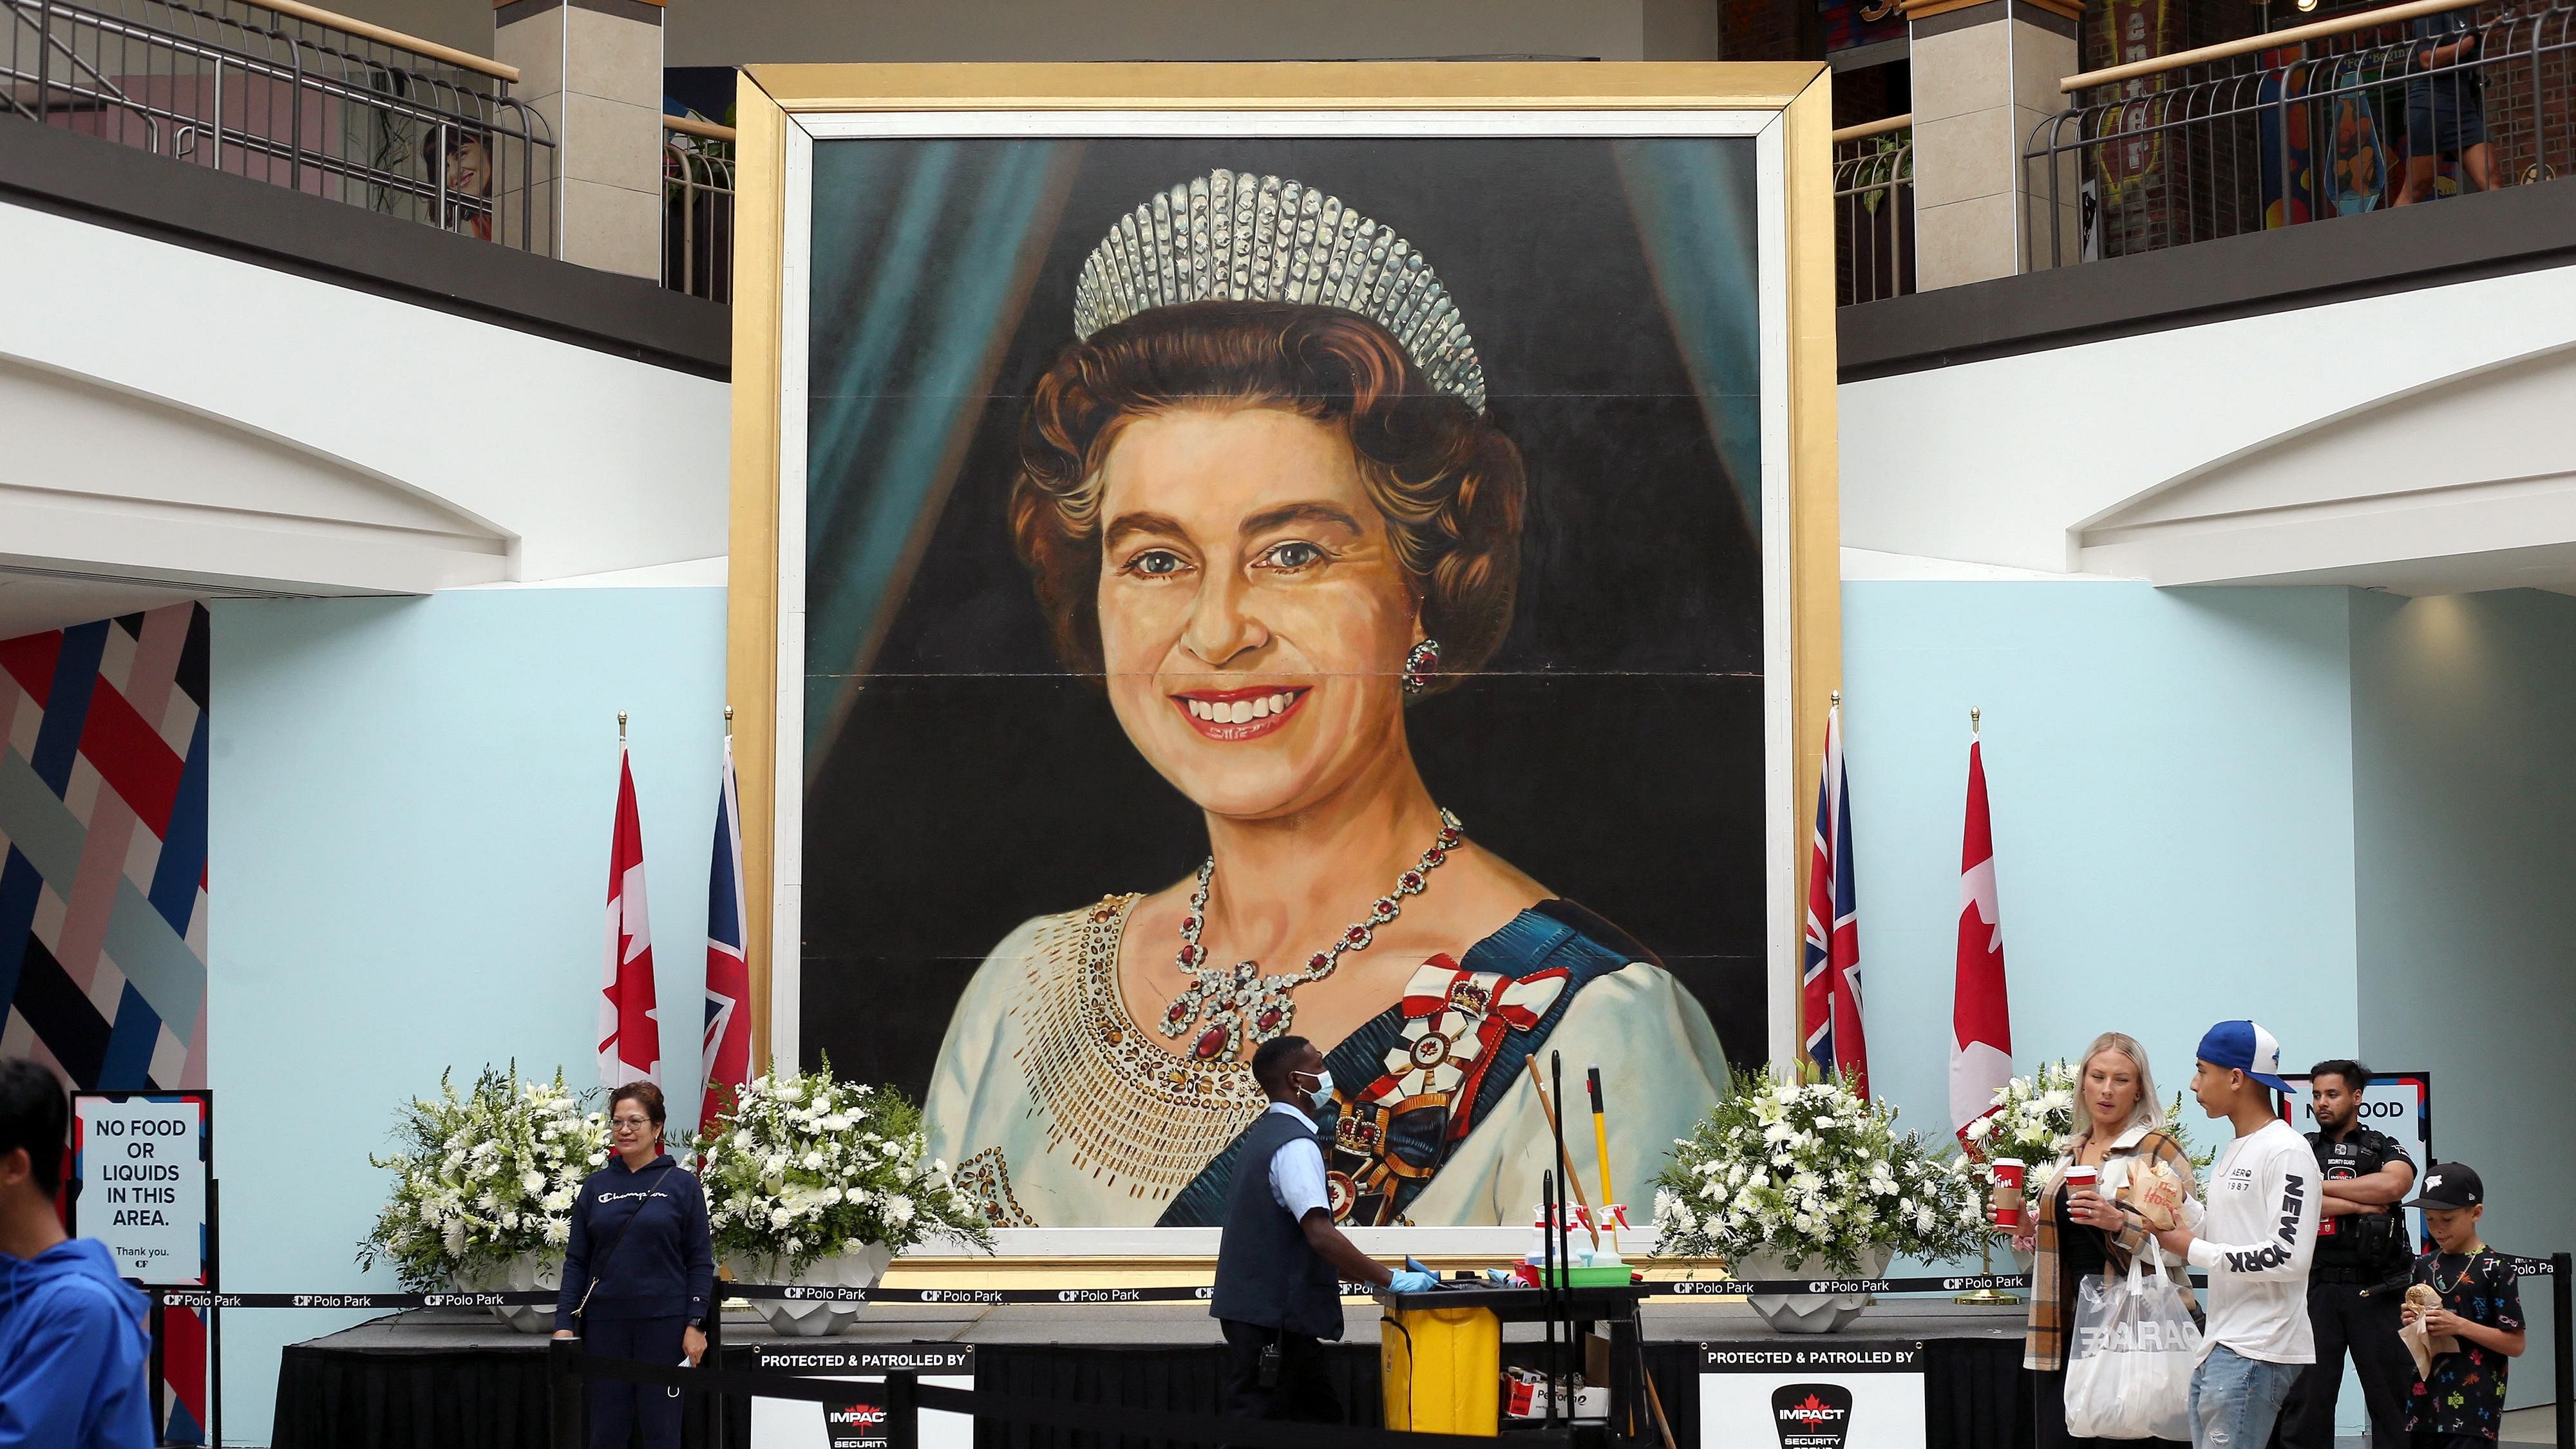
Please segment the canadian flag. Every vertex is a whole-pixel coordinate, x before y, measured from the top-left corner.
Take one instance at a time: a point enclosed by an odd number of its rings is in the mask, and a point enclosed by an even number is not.
[[[2012,1077],[2009,1012],[1990,819],[1980,742],[1971,736],[1964,832],[1954,1005],[1954,1039],[1950,1059],[1950,1105],[1955,1129],[1963,1138],[1969,1125],[1993,1110],[1994,1093]]]
[[[621,738],[619,791],[616,808],[607,899],[603,982],[599,1012],[599,1065],[603,1084],[612,1088],[635,1080],[658,1080],[660,1066],[654,973],[639,815],[630,764]]]

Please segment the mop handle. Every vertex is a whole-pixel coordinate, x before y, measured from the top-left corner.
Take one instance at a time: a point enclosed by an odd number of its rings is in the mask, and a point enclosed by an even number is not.
[[[1578,1205],[1583,1206],[1591,1241],[1597,1249],[1599,1241],[1599,1227],[1588,1221],[1591,1216],[1590,1207],[1584,1196],[1579,1174],[1572,1171],[1561,1150],[1562,1132],[1538,1064],[1534,1055],[1524,1058],[1530,1080],[1542,1108],[1552,1136],[1560,1145],[1559,1167],[1566,1169],[1564,1175],[1572,1185]]]
[[[1608,1155],[1605,1112],[1600,1070],[1597,1064],[1587,1066],[1587,1084],[1595,1138],[1598,1170],[1601,1177],[1604,1215],[1608,1214],[1610,1205],[1617,1202]],[[1613,1250],[1617,1251],[1616,1223],[1614,1218],[1608,1226]]]

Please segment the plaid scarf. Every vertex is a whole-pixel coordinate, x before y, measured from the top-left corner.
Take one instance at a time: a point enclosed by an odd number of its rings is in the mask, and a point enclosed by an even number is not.
[[[2059,1237],[2061,1230],[2096,1231],[2081,1224],[2058,1220],[2057,1192],[2066,1171],[2076,1160],[2073,1151],[2053,1161],[2043,1179],[2034,1224],[2035,1249],[2024,1367],[2045,1372],[2065,1369],[2078,1281],[2062,1270]],[[2151,1157],[2179,1176],[2197,1196],[2193,1165],[2179,1144],[2166,1132],[2135,1126],[2112,1143],[2103,1156],[2104,1179],[2121,1178],[2112,1196],[2127,1218],[2124,1226],[2110,1236],[2107,1251],[2109,1274],[2127,1273],[2135,1256],[2145,1251],[2152,1236],[2129,1202],[2134,1192],[2127,1179],[2131,1165]],[[2166,1272],[2189,1293],[2186,1263],[2169,1257]],[[2201,1318],[2197,1300],[2193,1300],[2194,1319]],[[2121,1164],[2116,1174],[2111,1170],[2115,1160]]]

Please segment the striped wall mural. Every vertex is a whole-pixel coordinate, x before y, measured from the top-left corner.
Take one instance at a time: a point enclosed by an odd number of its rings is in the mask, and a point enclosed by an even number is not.
[[[79,1087],[118,1090],[205,1086],[208,613],[189,603],[0,642],[0,906],[0,1000],[8,1007],[0,1054],[47,1060]]]

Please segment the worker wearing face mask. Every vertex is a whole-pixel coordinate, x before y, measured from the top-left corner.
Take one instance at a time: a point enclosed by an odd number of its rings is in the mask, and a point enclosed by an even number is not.
[[[1220,1243],[1211,1310],[1229,1345],[1228,1414],[1253,1419],[1340,1422],[1341,1405],[1324,1368],[1320,1343],[1343,1335],[1341,1281],[1350,1280],[1412,1293],[1432,1290],[1437,1280],[1428,1272],[1392,1270],[1367,1257],[1335,1226],[1315,1116],[1330,1107],[1334,1088],[1322,1055],[1305,1037],[1284,1036],[1262,1044],[1251,1059],[1251,1073],[1272,1104],[1240,1138]]]

